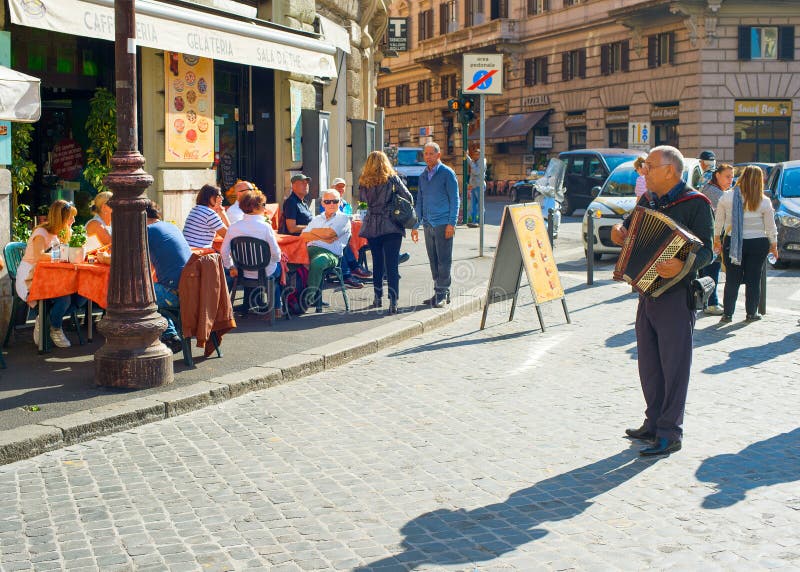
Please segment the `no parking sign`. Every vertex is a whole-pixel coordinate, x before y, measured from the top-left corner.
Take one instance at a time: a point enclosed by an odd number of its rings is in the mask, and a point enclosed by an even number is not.
[[[501,95],[503,91],[503,54],[463,54],[463,94],[496,95]]]

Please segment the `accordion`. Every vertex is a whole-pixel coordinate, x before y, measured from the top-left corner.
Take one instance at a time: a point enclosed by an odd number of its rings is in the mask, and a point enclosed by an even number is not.
[[[640,293],[653,298],[657,297],[684,278],[692,268],[697,251],[703,246],[702,241],[661,212],[638,206],[633,211],[627,236],[613,273],[614,280],[627,282]],[[680,274],[668,279],[660,277],[655,270],[657,263],[675,258],[685,262]]]

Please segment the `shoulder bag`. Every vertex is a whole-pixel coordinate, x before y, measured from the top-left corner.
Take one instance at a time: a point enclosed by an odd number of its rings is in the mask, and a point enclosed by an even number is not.
[[[413,229],[417,224],[417,217],[413,202],[409,200],[397,193],[397,178],[393,176],[390,180],[391,188],[391,196],[389,204],[390,209],[389,214],[391,220],[404,229]]]

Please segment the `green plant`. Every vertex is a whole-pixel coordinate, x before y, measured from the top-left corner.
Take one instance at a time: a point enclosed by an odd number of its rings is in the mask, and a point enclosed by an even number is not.
[[[49,205],[41,205],[37,210],[37,215],[40,216],[48,216],[49,212]]]
[[[32,233],[31,229],[33,221],[30,215],[30,207],[25,204],[19,204],[16,209],[16,215],[13,220],[11,226],[12,241],[27,242]]]
[[[37,168],[35,163],[30,160],[30,145],[32,140],[33,124],[15,123],[12,128],[11,145],[12,153],[12,157],[10,169],[12,180],[12,212],[17,212],[18,202],[18,196],[29,189],[34,178]]]
[[[74,225],[72,228],[72,232],[68,242],[68,246],[77,248],[85,245],[87,238],[86,233],[86,229],[84,225]]]
[[[367,210],[368,208],[368,207],[367,203],[363,201],[359,201],[358,204],[358,210]]]
[[[116,99],[106,88],[98,88],[90,101],[90,108],[88,117],[85,125],[90,144],[87,150],[87,163],[83,173],[85,179],[99,192],[110,190],[105,185],[103,180],[111,168],[111,159],[117,147],[116,124]]]

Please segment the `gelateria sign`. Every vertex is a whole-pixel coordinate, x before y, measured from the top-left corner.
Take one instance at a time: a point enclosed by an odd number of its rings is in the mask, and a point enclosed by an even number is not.
[[[271,28],[215,17],[220,24],[219,28],[209,27],[205,22],[212,21],[207,14],[182,7],[178,9],[168,4],[151,0],[136,0],[136,44],[145,47],[320,77],[336,77],[334,57],[335,48],[316,39]],[[9,0],[11,21],[15,24],[69,34],[113,41],[115,33],[113,0],[86,1],[82,0]]]
[[[792,100],[737,100],[735,103],[735,116],[740,117],[785,117],[790,118],[792,113]]]

